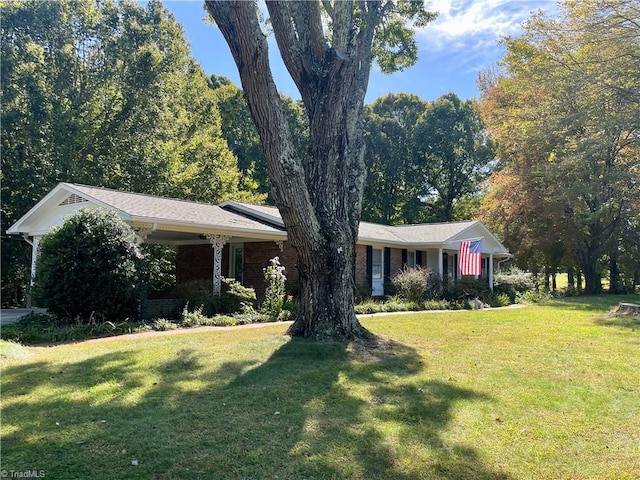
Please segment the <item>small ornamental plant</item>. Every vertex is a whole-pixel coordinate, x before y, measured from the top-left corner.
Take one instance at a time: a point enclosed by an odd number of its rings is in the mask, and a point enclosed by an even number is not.
[[[279,257],[276,256],[270,260],[269,264],[264,270],[264,279],[266,287],[264,300],[261,307],[261,312],[274,319],[278,318],[283,310],[286,298],[285,284],[286,280],[285,271],[285,267],[280,264]]]

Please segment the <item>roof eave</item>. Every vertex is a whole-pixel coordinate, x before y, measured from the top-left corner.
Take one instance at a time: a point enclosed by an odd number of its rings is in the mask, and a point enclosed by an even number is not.
[[[262,231],[255,229],[229,226],[219,227],[214,227],[209,224],[204,224],[188,222],[171,222],[165,219],[150,217],[132,217],[131,221],[135,224],[152,224],[156,225],[157,230],[162,230],[187,233],[212,234],[218,234],[226,236],[243,236],[268,240],[287,240],[287,235],[286,231],[276,232]]]

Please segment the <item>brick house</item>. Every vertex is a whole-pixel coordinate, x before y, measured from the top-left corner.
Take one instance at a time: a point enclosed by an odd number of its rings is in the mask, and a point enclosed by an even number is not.
[[[295,292],[297,285],[296,254],[287,241],[287,234],[277,208],[230,201],[213,205],[69,183],[60,183],[7,231],[8,234],[21,234],[33,247],[32,273],[35,273],[35,255],[40,237],[52,227],[61,224],[65,216],[82,207],[95,206],[113,210],[136,231],[140,242],[170,245],[177,249],[176,275],[178,286],[200,281],[208,283],[214,295],[220,293],[222,277],[234,277],[244,285],[254,287],[258,296],[264,292],[263,269],[275,255],[286,268],[288,287]],[[482,275],[492,289],[494,270],[499,262],[511,257],[506,248],[481,222],[474,221],[396,226],[388,226],[364,222],[360,224],[356,253],[355,277],[357,286],[375,296],[384,296],[386,282],[403,268],[419,266],[436,271],[444,278],[455,281],[459,278],[458,257],[460,242],[471,239],[481,239]]]

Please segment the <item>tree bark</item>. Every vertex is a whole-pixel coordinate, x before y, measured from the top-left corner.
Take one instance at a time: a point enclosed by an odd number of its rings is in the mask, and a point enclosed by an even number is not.
[[[571,267],[567,267],[568,288],[570,292],[575,290],[575,287],[574,268],[570,266]]]
[[[369,334],[358,322],[354,309],[354,276],[355,252],[365,175],[362,112],[371,62],[371,45],[380,7],[379,2],[366,2],[367,10],[358,30],[353,27],[353,5],[349,2],[336,2],[332,10],[333,36],[331,46],[324,37],[319,5],[314,2],[267,2],[274,33],[284,62],[299,90],[309,119],[310,141],[306,157],[298,158],[269,66],[267,41],[261,29],[253,2],[206,0],[205,5],[226,39],[237,65],[248,105],[260,136],[268,166],[273,198],[281,213],[290,243],[297,253],[300,278],[300,306],[298,316],[288,332],[292,335],[320,339],[354,340],[368,338]]]
[[[610,280],[609,293],[613,294],[617,294],[622,293],[622,288],[620,274],[618,267],[617,252],[618,247],[616,244],[615,248],[610,255]]]

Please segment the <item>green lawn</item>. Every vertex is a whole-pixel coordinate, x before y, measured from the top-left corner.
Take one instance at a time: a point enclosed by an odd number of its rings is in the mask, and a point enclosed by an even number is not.
[[[41,470],[51,479],[452,479],[638,479],[640,475],[640,321],[604,318],[601,314],[618,301],[640,301],[640,297],[603,297],[557,300],[547,305],[496,310],[397,315],[362,319],[370,330],[396,343],[386,350],[369,351],[288,339],[283,324],[259,327],[128,336],[49,347],[23,347],[2,343],[2,470],[12,471]]]

